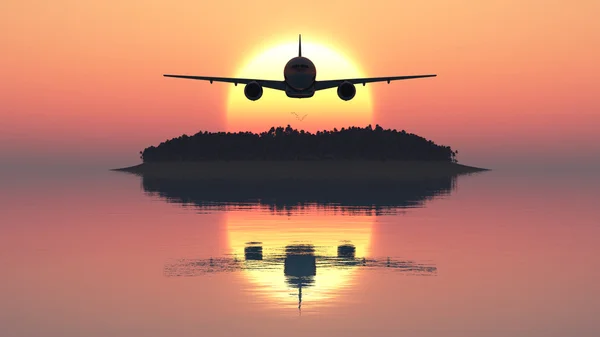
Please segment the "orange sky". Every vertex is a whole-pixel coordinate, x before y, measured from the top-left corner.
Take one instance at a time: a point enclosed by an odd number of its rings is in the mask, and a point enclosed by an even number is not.
[[[233,77],[257,53],[283,40],[295,41],[301,32],[305,41],[317,41],[346,56],[368,76],[438,73],[438,78],[371,85],[375,124],[410,131],[459,150],[461,162],[492,166],[500,160],[546,160],[558,152],[566,159],[597,160],[600,150],[600,99],[597,94],[600,81],[600,25],[596,18],[600,5],[599,1],[517,1],[513,0],[400,2],[255,1],[249,6],[226,2],[108,1],[93,3],[74,1],[7,1],[0,12],[0,76],[0,156],[11,159],[65,157],[119,165],[138,162],[137,151],[183,133],[192,134],[200,130],[225,130],[228,85],[162,78],[164,72]]]

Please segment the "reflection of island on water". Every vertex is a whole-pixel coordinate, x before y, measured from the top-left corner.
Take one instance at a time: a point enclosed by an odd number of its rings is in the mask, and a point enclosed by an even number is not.
[[[354,213],[366,213],[375,214],[394,213],[399,209],[415,207],[422,207],[425,202],[439,196],[450,194],[455,187],[457,176],[451,176],[413,181],[383,182],[332,182],[289,181],[284,184],[265,183],[210,181],[192,181],[162,178],[142,176],[142,186],[145,192],[165,199],[170,202],[194,205],[207,210],[226,210],[232,208],[259,206],[275,211],[299,211],[314,206]]]
[[[406,260],[398,260],[389,258],[379,259],[362,257],[358,259],[355,255],[356,247],[348,242],[337,246],[337,256],[320,256],[316,254],[317,247],[307,244],[299,244],[289,245],[279,251],[271,252],[267,258],[263,254],[263,248],[260,242],[248,242],[245,247],[243,260],[236,257],[227,257],[203,259],[181,259],[167,263],[164,268],[164,273],[166,277],[192,276],[220,272],[228,272],[246,270],[263,270],[276,269],[283,264],[286,282],[289,287],[298,289],[299,308],[302,301],[302,288],[314,286],[318,269],[335,268],[358,268],[388,270],[392,270],[413,275],[434,275],[438,272],[435,265]]]

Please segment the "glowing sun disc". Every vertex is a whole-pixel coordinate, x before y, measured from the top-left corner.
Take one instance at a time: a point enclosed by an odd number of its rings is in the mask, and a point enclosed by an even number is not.
[[[283,91],[264,88],[262,97],[256,101],[249,101],[244,94],[244,85],[231,86],[229,90],[227,108],[227,129],[232,132],[243,131],[266,131],[272,126],[285,126],[289,124],[295,128],[310,131],[356,126],[364,127],[372,123],[372,101],[369,86],[356,85],[356,95],[351,101],[342,101],[337,94],[337,88],[317,91],[313,97],[301,99],[287,97]],[[310,59],[314,63],[317,70],[317,80],[321,80],[366,77],[364,73],[346,56],[322,45],[309,42],[302,42],[302,55]],[[297,56],[298,50],[297,42],[278,45],[258,54],[246,63],[235,77],[271,80],[283,80],[283,69],[286,63],[293,57]]]

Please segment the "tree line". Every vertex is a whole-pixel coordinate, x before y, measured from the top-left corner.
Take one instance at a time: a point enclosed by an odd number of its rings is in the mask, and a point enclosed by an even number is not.
[[[185,135],[165,141],[156,147],[151,146],[139,152],[144,162],[223,160],[332,160],[336,159],[355,160],[399,160],[444,161],[457,162],[456,157],[457,151],[453,151],[449,146],[442,146],[424,138],[404,131],[385,129],[378,125],[374,128],[370,125],[365,128],[355,127],[320,131],[313,133],[294,129],[289,125],[285,127],[273,127],[268,131],[260,133],[244,132],[199,132],[192,136]]]

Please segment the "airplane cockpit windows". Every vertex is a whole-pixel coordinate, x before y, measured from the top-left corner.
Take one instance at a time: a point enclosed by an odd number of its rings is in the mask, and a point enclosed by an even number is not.
[[[309,66],[305,64],[296,64],[292,65],[292,68],[296,69],[299,68],[309,68]]]

